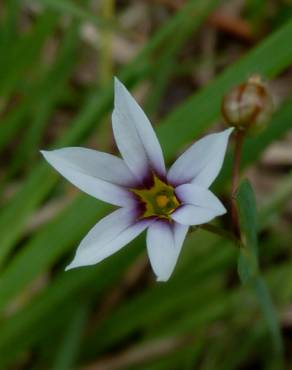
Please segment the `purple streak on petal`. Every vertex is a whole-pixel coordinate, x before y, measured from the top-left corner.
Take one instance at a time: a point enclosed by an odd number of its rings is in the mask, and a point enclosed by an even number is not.
[[[152,268],[157,277],[157,281],[167,281],[172,273],[176,264],[179,255],[188,229],[187,226],[180,225],[174,222],[170,223],[163,220],[158,220],[149,226],[147,234],[147,249]]]

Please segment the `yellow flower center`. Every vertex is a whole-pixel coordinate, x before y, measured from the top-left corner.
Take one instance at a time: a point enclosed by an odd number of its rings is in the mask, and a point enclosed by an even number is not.
[[[136,189],[130,189],[139,199],[143,203],[144,207],[144,212],[141,217],[143,218],[155,216],[162,218],[170,219],[171,214],[180,204],[175,194],[174,189],[172,186],[160,180],[157,176],[153,175],[153,184],[150,188]]]
[[[156,196],[156,202],[158,206],[158,207],[163,208],[165,208],[169,202],[169,199],[167,195],[161,194]]]

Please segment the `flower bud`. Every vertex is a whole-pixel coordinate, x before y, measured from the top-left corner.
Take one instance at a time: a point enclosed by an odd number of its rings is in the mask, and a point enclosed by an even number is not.
[[[266,124],[273,112],[273,104],[272,97],[268,89],[268,88],[259,75],[252,75],[246,82],[236,86],[223,98],[221,109],[223,117],[228,125],[233,126],[240,130],[248,131],[250,133],[256,133],[262,130],[266,127]]]

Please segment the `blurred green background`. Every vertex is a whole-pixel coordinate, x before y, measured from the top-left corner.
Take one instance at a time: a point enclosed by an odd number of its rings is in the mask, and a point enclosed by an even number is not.
[[[237,272],[238,250],[231,244],[202,230],[193,233],[186,242],[176,270],[168,283],[156,283],[146,257],[144,236],[98,265],[64,272],[65,265],[70,261],[79,242],[93,225],[109,211],[110,207],[76,190],[43,161],[39,149],[77,145],[115,152],[110,123],[113,100],[113,76],[117,75],[133,93],[153,121],[169,164],[188,144],[207,132],[223,129],[220,111],[221,97],[232,87],[256,72],[268,78],[275,102],[276,111],[266,131],[247,141],[244,147],[242,167],[254,186],[258,205],[259,258],[262,271],[267,282],[279,321],[284,343],[285,369],[292,369],[292,131],[292,43],[292,9],[290,0],[236,0],[226,1],[204,0],[79,0],[5,0],[0,3],[0,239],[0,369],[59,370],[134,370],[209,370],[254,369],[281,370],[265,318],[252,288],[240,284]],[[228,205],[232,154],[228,153],[223,170],[213,188]],[[227,217],[218,220],[229,228]]]

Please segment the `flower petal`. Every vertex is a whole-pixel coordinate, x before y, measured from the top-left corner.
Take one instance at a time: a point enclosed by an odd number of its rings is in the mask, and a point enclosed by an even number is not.
[[[165,175],[165,167],[162,150],[151,124],[143,111],[122,83],[115,77],[115,108],[112,117],[112,122],[113,130],[116,142],[121,154],[132,172],[140,181],[144,179],[149,170],[153,170],[162,176]]]
[[[66,268],[66,270],[82,266],[92,265],[97,263],[108,257],[118,251],[141,233],[152,221],[136,221],[136,212],[132,210],[120,208],[99,221],[89,232],[81,242],[78,248],[75,256],[72,262]]]
[[[171,167],[167,176],[169,182],[178,185],[185,183],[192,182],[203,187],[209,187],[217,176],[221,168],[223,163],[229,137],[234,128],[230,128],[222,132],[208,135],[196,142],[179,157]]]
[[[206,223],[210,221],[218,215],[212,210],[205,208],[198,207],[193,205],[185,204],[187,205],[183,205],[174,212],[173,212],[171,216],[173,220],[184,225],[198,225]]]
[[[121,186],[129,186],[136,181],[122,159],[116,157],[109,154],[96,151],[89,149],[74,147],[69,147],[51,151],[43,151],[41,152],[49,163],[68,180],[83,191],[90,195],[109,203],[120,206],[131,206],[134,201],[131,193]]]
[[[177,223],[170,224],[167,222],[158,220],[149,226],[147,233],[147,248],[150,261],[153,270],[157,277],[157,281],[167,281],[173,272],[175,266],[188,230],[188,227]]]
[[[178,186],[175,190],[176,195],[182,203],[187,204],[193,205],[198,207],[212,210],[217,215],[221,215],[226,213],[226,209],[221,202],[212,192],[207,189],[201,187],[194,184],[185,184]]]

